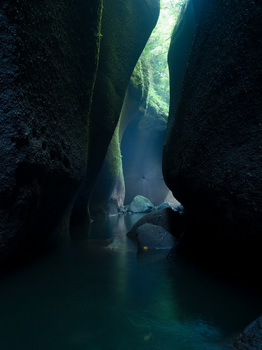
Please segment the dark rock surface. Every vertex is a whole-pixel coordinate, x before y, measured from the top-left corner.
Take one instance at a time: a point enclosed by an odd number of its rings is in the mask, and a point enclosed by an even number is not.
[[[203,6],[185,76],[181,98],[177,108],[174,103],[176,97],[171,93],[170,123],[164,151],[163,169],[165,181],[177,199],[182,203],[195,225],[202,228],[197,232],[209,237],[209,242],[220,241],[219,250],[226,247],[229,239],[233,240],[235,248],[232,253],[237,253],[239,241],[249,240],[250,247],[253,241],[259,240],[258,245],[261,246],[262,228],[262,177],[261,133],[262,129],[261,116],[261,82],[262,78],[261,61],[261,26],[262,4],[252,1],[219,1],[204,1]],[[175,63],[171,54],[169,61],[171,72]],[[176,77],[171,74],[171,86],[175,83]],[[244,257],[242,251],[238,258]]]
[[[133,238],[136,236],[138,228],[143,225],[147,223],[158,226],[160,226],[173,235],[177,238],[179,238],[184,229],[184,218],[179,212],[175,211],[170,208],[166,208],[159,210],[146,214],[133,225],[132,229],[127,233],[128,237]]]
[[[192,49],[193,42],[196,30],[196,23],[197,25],[195,9],[193,5],[196,1],[198,3],[198,7],[200,6],[201,0],[193,1],[191,0],[183,9],[182,14],[174,29],[171,39],[170,47],[168,55],[169,68],[170,80],[170,95],[172,96],[170,100],[170,109],[168,121],[168,125],[167,134],[169,133],[175,117],[175,113],[181,97],[184,77],[186,70],[189,57],[191,53]]]
[[[115,215],[119,213],[124,208],[125,188],[125,184],[123,175],[121,155],[119,139],[119,124],[118,124],[111,141],[102,167],[96,180],[95,185],[93,190],[89,207],[90,207],[90,215],[92,219],[100,217],[104,217],[108,215]]]
[[[0,6],[0,80],[1,84],[0,101],[1,135],[0,158],[0,251],[2,260],[19,250],[25,255],[25,250],[36,251],[51,238],[56,241],[65,239],[69,234],[69,225],[72,208],[76,207],[74,218],[83,220],[86,216],[90,194],[118,120],[127,85],[136,62],[157,20],[159,12],[159,0],[129,1],[106,1],[102,10],[102,0],[78,0],[26,2],[3,0]],[[74,206],[77,196],[79,200]]]
[[[146,250],[149,249],[166,249],[170,250],[174,245],[176,241],[175,237],[170,233],[163,228],[163,227],[155,225],[148,223],[146,223],[138,227],[137,232],[137,240],[138,248]]]
[[[68,235],[68,219],[76,191],[83,177],[87,159],[87,146],[88,140],[87,125],[97,67],[100,39],[99,34],[101,11],[101,0],[92,0],[87,3],[83,0],[71,1],[42,1],[26,2],[3,0],[0,6],[0,80],[1,84],[0,101],[0,133],[1,137],[0,154],[0,255],[2,261],[18,249],[25,249],[30,246],[34,247],[47,241],[50,236],[58,238],[64,229]]]
[[[262,65],[261,19],[262,13],[262,4],[253,0],[243,1],[214,1],[204,0],[202,10],[198,11],[197,18],[198,23],[181,90],[180,101],[175,93],[180,78],[176,76],[177,68],[176,50],[178,41],[183,44],[186,38],[184,30],[177,31],[176,38],[172,43],[169,57],[171,88],[170,120],[163,155],[163,170],[165,181],[177,199],[185,208],[187,215],[187,230],[183,244],[184,251],[189,251],[188,255],[202,261],[204,266],[210,268],[214,273],[214,268],[222,270],[223,275],[249,285],[254,284],[256,288],[261,288],[259,280],[262,239],[262,171],[261,138],[262,126],[261,119],[262,101],[261,97]],[[235,345],[237,349],[246,350],[260,349],[262,329],[260,319],[244,331]]]
[[[239,335],[234,343],[235,348],[239,350],[258,350],[262,349],[262,316],[253,322],[247,327],[246,327],[244,331]]]
[[[89,217],[88,209],[91,193],[97,177],[101,169],[111,140],[118,122],[127,87],[132,73],[142,51],[157,21],[159,14],[159,0],[121,0],[117,1],[111,0],[106,0],[104,4],[101,30],[102,34],[99,64],[92,105],[91,116],[89,126],[89,146],[92,151],[88,154],[87,174],[75,205],[72,218],[72,222],[86,221]]]

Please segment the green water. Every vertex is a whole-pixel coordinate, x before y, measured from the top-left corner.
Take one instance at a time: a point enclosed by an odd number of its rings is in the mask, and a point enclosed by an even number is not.
[[[166,252],[143,252],[138,254],[134,243],[126,237],[126,232],[139,217],[138,215],[114,217],[92,224],[90,232],[57,251],[53,252],[34,263],[1,278],[0,299],[0,350],[7,350],[118,350],[170,350],[210,350],[227,349],[228,340],[260,314],[262,305],[260,298],[248,291],[217,279],[179,259],[169,262],[166,258]],[[114,239],[114,250],[106,247],[111,243],[110,238]]]

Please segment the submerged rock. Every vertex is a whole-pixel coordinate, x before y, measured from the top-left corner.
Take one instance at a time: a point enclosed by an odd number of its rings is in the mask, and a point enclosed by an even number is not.
[[[150,200],[143,196],[139,195],[137,195],[129,205],[127,209],[127,211],[134,213],[146,213],[151,211],[154,209],[154,205],[153,204]]]
[[[176,240],[174,236],[163,228],[163,227],[147,223],[146,223],[141,226],[138,227],[137,232],[137,241],[138,247],[146,250],[147,249],[171,249],[174,245],[176,242]]]

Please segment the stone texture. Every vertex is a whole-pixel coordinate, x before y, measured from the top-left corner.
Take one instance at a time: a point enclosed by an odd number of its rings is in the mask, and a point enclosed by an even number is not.
[[[1,84],[0,101],[0,133],[1,137],[0,152],[0,255],[2,260],[11,255],[18,249],[22,250],[44,244],[50,237],[59,238],[65,226],[68,235],[68,217],[78,187],[84,176],[87,160],[87,145],[88,141],[87,126],[98,60],[100,36],[101,1],[92,0],[87,3],[83,0],[72,1],[68,0],[54,2],[49,0],[28,2],[2,0],[0,7],[0,80]]]
[[[174,245],[176,241],[175,237],[170,233],[166,231],[163,227],[147,223],[144,224],[138,227],[137,232],[137,241],[138,247],[146,250],[149,249],[168,249],[170,250]]]
[[[253,322],[247,327],[245,329],[237,338],[234,343],[235,348],[239,350],[257,350],[262,349],[262,315],[261,317],[257,319]]]
[[[204,267],[229,279],[257,288],[262,288],[259,281],[260,267],[260,255],[262,243],[262,199],[261,111],[262,49],[261,44],[262,24],[261,26],[262,4],[254,1],[212,1],[204,0],[202,10],[198,11],[197,18],[198,24],[181,89],[181,97],[178,102],[174,93],[176,89],[175,60],[176,39],[172,43],[169,56],[171,92],[170,119],[163,155],[163,170],[165,181],[175,197],[185,207],[187,224],[183,241],[180,248],[195,263],[201,261]],[[261,348],[261,318],[244,331],[235,343],[237,349],[253,350]],[[183,30],[177,32],[177,39],[183,42],[184,34]]]
[[[119,134],[119,122],[111,141],[102,167],[97,178],[92,194],[90,205],[90,212],[91,218],[95,220],[96,218],[100,217],[104,217],[108,215],[114,215],[118,214],[121,209],[122,211],[124,206],[125,190],[125,186],[122,167],[121,153],[120,149]]]
[[[128,81],[138,58],[157,20],[159,9],[159,0],[104,2],[102,30],[101,28],[102,8],[102,0],[68,0],[29,2],[2,0],[0,7],[0,78],[1,86],[0,101],[1,135],[0,158],[0,251],[2,260],[16,252],[35,251],[51,239],[65,239],[69,234],[70,215],[73,207],[80,209],[74,217],[77,223],[82,222],[86,215],[90,194],[117,122]],[[75,200],[79,198],[75,206]]]
[[[185,76],[180,102],[177,107],[173,104],[176,97],[171,91],[170,123],[165,145],[163,165],[165,181],[175,196],[182,204],[195,223],[202,228],[209,227],[209,236],[214,229],[219,232],[222,243],[226,240],[261,239],[262,233],[262,183],[261,174],[262,170],[261,139],[262,124],[261,119],[261,73],[261,41],[257,39],[261,36],[261,5],[253,1],[204,1],[203,6]],[[173,56],[170,55],[169,63],[171,72],[175,69]],[[171,87],[175,80],[175,76],[171,74]],[[218,248],[226,247],[226,243]],[[200,234],[206,231],[201,229]]]
[[[146,214],[134,224],[132,228],[126,235],[131,238],[136,236],[138,228],[146,223],[149,223],[153,225],[160,226],[167,231],[171,233],[177,238],[179,238],[180,234],[183,232],[185,223],[183,215],[179,214],[179,212],[175,211],[170,208],[165,208]]]
[[[159,0],[120,0],[116,2],[115,0],[107,0],[104,3],[101,33],[102,31],[100,57],[89,126],[90,130],[89,135],[89,146],[92,151],[88,155],[87,175],[84,181],[74,208],[72,219],[72,223],[89,220],[89,215],[88,208],[92,191],[97,177],[101,169],[111,140],[118,122],[126,91],[131,75],[142,51],[157,21],[159,14]]]

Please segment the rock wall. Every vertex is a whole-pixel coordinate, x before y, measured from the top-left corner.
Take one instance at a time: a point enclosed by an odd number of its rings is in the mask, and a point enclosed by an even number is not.
[[[54,2],[47,0],[37,2],[2,0],[0,7],[0,80],[1,84],[0,103],[0,131],[1,137],[0,158],[0,252],[2,261],[9,257],[26,255],[28,251],[36,251],[47,242],[65,239],[69,234],[69,224],[73,206],[75,223],[85,220],[91,191],[103,161],[118,120],[128,82],[137,60],[157,20],[159,12],[159,0],[129,1],[105,1],[103,6],[103,0],[59,0]]]
[[[87,161],[87,144],[88,140],[87,125],[91,104],[99,53],[101,10],[101,1],[70,0],[16,1],[2,0],[0,7],[0,80],[1,84],[0,101],[0,131],[1,137],[0,158],[0,255],[2,261],[16,251],[38,246],[46,242],[50,236],[59,237],[63,230],[62,226],[68,215],[78,187],[84,175]]]
[[[243,242],[238,258],[243,258],[243,252],[250,254],[257,245],[257,240],[261,241],[262,233],[262,183],[261,174],[262,170],[261,139],[262,126],[261,121],[261,39],[261,23],[262,5],[251,0],[245,1],[214,1],[203,1],[202,13],[198,13],[199,20],[183,83],[181,98],[177,108],[173,108],[176,97],[173,92],[171,98],[170,119],[169,128],[163,155],[163,166],[165,180],[174,195],[184,206],[189,216],[200,229],[190,233],[199,239],[203,234],[215,250],[224,250],[232,238],[231,252],[233,256],[238,252],[238,243]],[[176,70],[175,66],[176,61],[171,53],[169,63],[171,73]],[[175,82],[176,76],[171,74],[171,87]],[[252,247],[250,252],[246,243],[250,243]]]
[[[163,180],[162,169],[162,152],[165,134],[167,116],[163,116],[151,106],[148,100],[148,91],[150,83],[149,74],[150,74],[148,65],[144,58],[141,56],[132,74],[125,96],[120,115],[120,118],[109,147],[92,195],[90,206],[91,217],[93,218],[99,214],[105,215],[116,214],[126,205],[130,204],[134,197],[139,194],[148,197],[156,206],[164,202],[169,191]]]
[[[92,220],[94,220],[99,217],[104,217],[108,215],[114,215],[118,214],[123,207],[125,195],[125,186],[123,174],[119,135],[119,127],[120,123],[118,123],[111,141],[102,167],[96,180],[91,199],[90,204],[90,213]]]
[[[91,116],[89,124],[89,145],[88,164],[85,181],[84,181],[74,208],[72,219],[72,224],[81,222],[85,222],[89,220],[89,203],[95,182],[103,163],[111,140],[118,122],[127,87],[132,73],[140,55],[157,21],[159,14],[159,0],[121,0],[117,1],[111,0],[104,1],[103,17],[102,20],[100,60],[94,94]]]
[[[170,78],[170,94],[172,97],[170,100],[170,109],[169,113],[168,124],[172,125],[181,96],[184,77],[186,70],[188,61],[192,48],[194,38],[196,30],[196,26],[197,22],[195,9],[193,5],[193,1],[190,0],[187,5],[183,7],[180,17],[177,22],[172,34],[170,48],[168,54],[169,70]],[[167,134],[173,128],[170,126],[167,129]]]
[[[201,261],[205,267],[216,271],[226,277],[259,289],[261,288],[258,276],[260,271],[260,254],[262,243],[262,189],[261,120],[262,102],[261,98],[262,60],[261,24],[262,4],[253,0],[243,1],[203,0],[202,9],[197,6],[196,19],[197,24],[192,48],[187,65],[179,99],[175,92],[178,87],[176,73],[176,56],[180,54],[177,50],[177,43],[182,42],[187,34],[184,30],[176,32],[176,40],[172,41],[169,57],[171,89],[170,120],[163,155],[163,169],[165,180],[175,196],[184,206],[187,225],[181,247],[195,263]],[[246,328],[233,343],[236,349],[258,349],[261,343],[261,317]],[[194,0],[193,5],[199,3]]]
[[[140,58],[133,72],[126,91],[118,123],[108,149],[104,162],[97,179],[92,194],[90,205],[90,213],[92,218],[102,215],[103,216],[117,213],[122,209],[123,209],[125,197],[125,182],[123,174],[121,147],[122,137],[125,130],[132,121],[140,118],[144,114],[149,83],[146,74],[141,74],[141,61]]]

